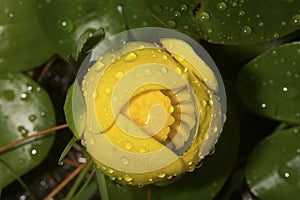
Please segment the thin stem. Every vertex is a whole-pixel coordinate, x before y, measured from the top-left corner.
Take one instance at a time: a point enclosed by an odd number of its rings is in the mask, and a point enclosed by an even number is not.
[[[66,164],[74,167],[78,167],[80,164],[79,163],[65,158],[65,160],[64,158],[61,162],[64,164]]]
[[[55,131],[69,127],[68,126],[68,124],[64,124],[62,125],[61,125],[44,130],[27,136],[23,138],[12,142],[8,144],[1,147],[0,148],[0,153],[1,153],[9,149],[10,148],[20,144],[32,138],[33,138],[43,135],[47,134],[47,133]]]
[[[94,182],[91,182],[94,177],[95,173],[95,169],[93,169],[87,179],[84,183],[80,188],[79,190],[74,197],[74,199],[78,199],[78,197],[85,191],[88,186],[89,185]]]
[[[80,165],[65,179],[55,188],[43,199],[48,200],[49,200],[53,198],[60,190],[61,192],[61,189],[65,187],[72,179],[76,177],[78,173],[80,173],[81,170],[85,167],[87,163],[84,163]]]
[[[147,200],[151,200],[151,187],[149,185],[147,188]]]
[[[42,71],[37,79],[37,82],[40,83],[41,83],[45,75],[52,65],[56,59],[57,57],[55,56],[51,58],[46,64]]]
[[[95,165],[94,167],[96,171],[96,177],[98,185],[98,187],[101,193],[101,199],[104,200],[109,200],[108,190],[106,181],[105,176]]]
[[[92,160],[89,160],[86,165],[82,170],[80,174],[78,176],[75,182],[72,186],[72,187],[69,191],[65,199],[66,200],[71,200],[74,195],[81,182],[82,182],[84,178],[88,172],[88,171],[92,165],[93,164]]]

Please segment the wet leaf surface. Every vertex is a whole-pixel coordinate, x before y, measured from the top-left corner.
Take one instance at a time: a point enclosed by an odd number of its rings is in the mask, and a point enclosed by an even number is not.
[[[300,91],[299,87],[300,83],[300,68],[298,67],[300,63],[300,43],[289,43],[270,50],[260,55],[244,66],[239,75],[237,85],[242,98],[249,109],[253,112],[273,119],[296,123],[300,123]]]
[[[80,35],[86,31],[93,32],[103,26],[108,35],[115,34],[129,28],[148,26],[158,26],[160,25],[146,10],[139,1],[131,0],[122,1],[108,0],[110,1],[79,0],[71,1],[55,0],[37,1],[35,0],[15,2],[5,0],[0,5],[0,71],[23,71],[41,65],[48,58],[55,53],[60,55],[66,59],[67,55],[76,53],[76,46]],[[15,59],[17,55],[18,59]]]
[[[159,19],[161,23],[170,28],[174,28],[184,32],[189,32],[199,36],[204,39],[212,43],[223,44],[233,44],[250,43],[265,42],[279,38],[300,28],[300,16],[299,12],[300,2],[295,0],[277,1],[268,0],[264,1],[245,0],[241,1],[232,0],[204,1],[196,1],[191,0],[187,1],[182,0],[178,1],[167,1],[159,2],[152,0],[144,0],[143,2],[153,15]]]
[[[36,2],[32,0],[30,1],[13,1],[5,0],[0,2],[0,72],[9,71],[23,71],[38,66],[47,60],[54,52],[52,46],[49,42],[46,35],[40,27],[39,18],[36,13]]]
[[[54,126],[55,124],[55,116],[52,104],[46,92],[40,86],[27,76],[21,73],[0,73],[0,122],[0,146],[3,146],[9,143],[27,136]],[[0,159],[9,165],[20,176],[37,166],[47,155],[52,145],[54,138],[52,135],[46,137],[35,139],[8,150],[4,152],[0,153]],[[3,188],[14,180],[11,170],[0,162],[0,188]]]
[[[262,141],[260,144],[256,146],[249,159],[246,169],[246,180],[252,192],[258,197],[262,199],[299,199],[300,179],[300,143],[299,145],[300,137],[300,126],[275,132]]]

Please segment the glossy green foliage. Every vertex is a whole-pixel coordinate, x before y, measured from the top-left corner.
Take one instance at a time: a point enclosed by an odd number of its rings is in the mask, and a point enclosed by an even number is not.
[[[41,1],[37,0],[17,1],[3,0],[0,4],[0,71],[21,71],[29,69],[41,64],[54,53],[61,55],[65,59],[69,53],[75,54],[77,42],[81,34],[87,31],[94,32],[100,27],[104,27],[108,35],[115,34],[128,28],[132,28],[146,26],[158,26],[159,24],[146,10],[139,1],[133,0],[128,0],[124,1],[118,0],[99,1],[89,0],[49,0]]]
[[[55,116],[51,101],[46,92],[36,83],[32,79],[21,73],[0,73],[0,146],[3,146],[9,143],[27,136],[33,133],[55,126]],[[6,163],[20,176],[37,166],[47,155],[52,145],[54,139],[53,135],[41,138],[38,138],[33,141],[29,141],[6,151],[0,153],[0,159]],[[0,189],[6,186],[14,180],[14,177],[11,170],[0,161]]]
[[[232,44],[251,43],[264,42],[276,39],[294,31],[300,28],[300,12],[299,14],[300,1],[294,0],[282,0],[278,1],[270,0],[259,1],[253,0],[199,0],[195,2],[194,0],[167,1],[143,0],[148,9],[164,24],[168,27],[177,29],[181,31],[188,32],[198,35],[202,38],[212,43],[225,44]]]
[[[239,144],[239,134],[238,119],[236,114],[231,108],[228,115],[228,119],[225,125],[221,136],[216,146],[216,149],[213,155],[206,157],[199,169],[195,169],[192,173],[187,173],[178,181],[167,186],[160,187],[158,186],[151,186],[151,195],[152,199],[168,200],[169,199],[177,200],[188,199],[194,200],[201,199],[206,199],[204,200],[212,199],[216,196],[224,184],[232,170],[238,152]],[[119,187],[111,183],[108,183],[109,194],[112,199],[119,199],[121,198],[125,200],[142,199],[146,199],[147,189],[147,185],[141,189],[130,186],[125,186]]]
[[[18,1],[2,0],[0,3],[0,72],[9,71],[20,71],[29,69],[41,64],[47,60],[54,52],[53,48],[49,42],[45,33],[40,27],[39,18],[36,11],[37,7],[36,2],[32,0],[28,1]]]
[[[300,181],[300,147],[299,143],[300,139],[300,127],[290,128],[291,129],[281,130],[274,133],[265,139],[258,145],[256,146],[249,159],[246,169],[246,180],[252,192],[261,199],[299,199]]]
[[[255,113],[274,119],[295,123],[300,123],[300,76],[300,43],[289,43],[270,50],[260,55],[247,64],[245,66],[241,71],[238,78],[237,85],[242,98],[249,109]]]

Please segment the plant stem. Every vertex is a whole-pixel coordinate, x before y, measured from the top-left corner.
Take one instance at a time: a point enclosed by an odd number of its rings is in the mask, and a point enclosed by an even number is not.
[[[65,179],[55,188],[43,199],[48,200],[52,199],[63,187],[64,187],[74,178],[75,178],[78,173],[80,173],[81,170],[85,167],[87,163],[84,163],[80,165]]]
[[[69,191],[65,199],[66,200],[71,200],[80,184],[90,168],[92,166],[93,162],[92,160],[89,160],[86,165],[82,170],[72,187]]]
[[[27,136],[23,138],[12,142],[8,144],[1,147],[0,148],[0,153],[1,153],[9,149],[10,148],[20,144],[32,138],[33,138],[43,135],[47,134],[47,133],[55,131],[69,127],[68,126],[68,124],[64,124],[62,125],[61,125],[44,130]]]
[[[45,75],[52,65],[56,59],[57,57],[55,56],[51,58],[46,64],[42,71],[37,79],[37,82],[40,83],[41,83]]]
[[[101,199],[104,200],[109,200],[108,190],[107,188],[107,184],[105,179],[105,175],[95,166],[94,165],[96,172],[96,177],[98,185],[98,187],[101,193]]]

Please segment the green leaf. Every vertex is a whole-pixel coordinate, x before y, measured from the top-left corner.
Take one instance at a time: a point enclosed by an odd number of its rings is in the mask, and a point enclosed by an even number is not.
[[[148,9],[164,24],[170,28],[174,28],[186,32],[190,32],[198,35],[202,38],[212,43],[225,44],[255,43],[260,42],[265,42],[279,38],[292,32],[300,28],[300,16],[299,12],[300,2],[292,0],[280,1],[266,0],[262,1],[248,0],[239,1],[235,0],[218,0],[214,1],[206,0],[198,0],[196,4],[194,0],[167,1],[143,0]]]
[[[146,10],[137,0],[127,0],[123,1],[119,0],[102,0],[98,1],[92,0],[62,0],[40,1],[36,0],[18,1],[3,0],[0,4],[0,72],[15,71],[22,71],[27,70],[42,64],[46,59],[51,57],[55,52],[66,59],[69,54],[76,54],[77,44],[80,35],[85,32],[93,32],[103,26],[108,35],[119,33],[127,28],[131,28],[147,26],[159,26],[159,24]]]
[[[52,44],[54,45],[57,52],[64,57],[71,53],[72,55],[76,53],[76,47],[79,37],[83,32],[90,31],[95,31],[101,27],[103,27],[108,35],[115,34],[125,30],[127,27],[132,28],[144,26],[154,26],[159,24],[156,21],[151,15],[147,13],[145,8],[141,5],[139,1],[133,0],[102,0],[98,1],[90,0],[54,0],[50,1],[40,1],[40,9],[38,11],[41,22],[42,28],[47,34]]]
[[[15,71],[23,71],[39,65],[46,61],[54,52],[54,51],[45,34],[40,27],[39,17],[36,12],[37,7],[36,2],[32,0],[22,1],[18,1],[2,0],[0,3],[0,66],[0,72]]]
[[[45,91],[40,86],[27,76],[21,73],[0,73],[0,147],[31,134],[53,127],[55,124],[55,115],[50,98]],[[37,166],[47,155],[52,145],[54,138],[52,134],[25,143],[1,153],[0,154],[0,159],[12,167],[15,172],[20,176]],[[14,180],[14,177],[8,168],[0,163],[0,189],[6,186]]]
[[[298,67],[300,63],[300,43],[291,43],[279,46],[260,55],[244,66],[238,77],[237,84],[240,95],[248,108],[253,112],[263,116],[278,120],[295,123],[300,123],[300,91],[299,87],[300,83],[300,68]]]
[[[66,99],[64,105],[64,111],[66,120],[68,124],[69,129],[72,131],[75,138],[78,139],[80,138],[80,136],[76,128],[75,122],[73,116],[73,103],[72,105],[73,100],[72,98],[73,94],[73,90],[74,84],[72,84],[67,91]],[[70,142],[69,148],[71,148],[72,142]],[[68,148],[66,151],[67,154],[68,150]]]
[[[300,195],[300,143],[299,145],[300,137],[300,126],[275,132],[269,136],[256,146],[249,159],[246,168],[246,180],[252,192],[261,199],[298,199]]]

